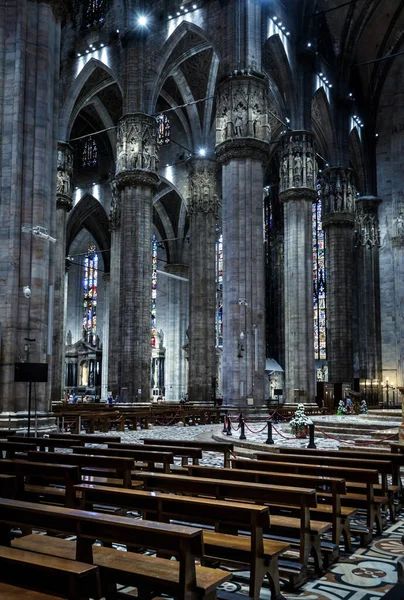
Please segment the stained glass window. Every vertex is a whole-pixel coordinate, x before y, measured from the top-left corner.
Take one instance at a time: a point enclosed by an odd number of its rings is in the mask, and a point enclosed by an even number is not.
[[[216,345],[220,347],[223,346],[223,237],[218,227],[217,230],[219,236],[216,243],[216,278],[217,300],[216,307],[217,305],[216,314]]]
[[[151,310],[151,321],[152,343],[152,347],[156,348],[157,342],[156,338],[157,338],[156,311],[157,284],[157,252],[158,246],[156,237],[153,233],[152,240],[152,287]]]
[[[104,0],[88,0],[87,4],[86,19],[86,28],[92,27],[96,25],[100,25],[104,22],[105,18],[105,6]]]
[[[157,116],[158,128],[158,143],[161,145],[167,145],[170,141],[170,123],[168,118],[166,114],[161,114]]]
[[[84,277],[83,281],[84,291],[83,318],[83,336],[86,341],[92,345],[96,345],[96,332],[97,310],[98,267],[98,257],[95,245],[90,245],[84,260]]]
[[[86,141],[84,145],[82,156],[82,167],[92,167],[97,166],[98,160],[98,150],[97,145],[94,139],[90,136]]]
[[[322,227],[322,205],[321,182],[317,181],[316,187],[317,191],[317,198],[312,207],[313,256],[313,293],[314,315],[314,351],[315,359],[325,360],[327,358],[326,349],[326,281],[325,258],[325,233]]]

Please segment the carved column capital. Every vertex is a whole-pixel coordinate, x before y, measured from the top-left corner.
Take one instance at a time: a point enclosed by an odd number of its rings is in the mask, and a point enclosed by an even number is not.
[[[235,158],[252,158],[266,162],[269,155],[269,142],[271,134],[268,115],[268,82],[264,76],[260,77],[249,75],[241,75],[227,78],[219,87],[217,100],[218,104],[216,123],[216,153],[219,161],[224,164]]]
[[[357,197],[355,204],[355,240],[356,246],[366,246],[371,247],[375,246],[380,247],[380,236],[378,214],[378,207],[381,202],[381,199],[373,196]]]
[[[69,144],[62,142],[58,142],[57,169],[57,178],[56,189],[57,201],[56,203],[57,209],[61,209],[69,212],[73,206],[72,195],[73,158],[73,149]]]
[[[281,140],[280,161],[280,200],[284,202],[301,198],[303,200],[314,200],[316,196],[315,187],[317,168],[316,158],[314,144],[314,137],[312,132],[302,130],[300,131],[290,131],[283,135]]]
[[[159,163],[159,156],[157,140],[157,123],[154,117],[142,113],[126,114],[119,122],[117,142],[116,179],[119,190],[129,186],[137,186],[156,187],[159,183],[158,171]]]
[[[354,209],[355,211],[354,202],[355,190],[353,182],[353,172],[350,168],[340,167],[332,167],[322,171],[323,216],[322,214],[323,224],[323,228],[332,225],[354,225],[355,218]]]
[[[190,172],[189,181],[189,187],[188,210],[189,214],[200,212],[207,214],[212,213],[217,217],[218,205],[218,198],[216,194],[216,165],[215,161],[204,159],[194,159],[187,163]]]

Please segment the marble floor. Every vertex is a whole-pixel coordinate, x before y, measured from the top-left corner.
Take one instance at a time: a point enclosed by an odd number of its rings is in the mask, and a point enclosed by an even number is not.
[[[354,545],[354,551],[350,556],[342,551],[340,561],[329,568],[321,578],[312,580],[305,584],[298,593],[284,593],[284,597],[288,600],[302,599],[307,600],[379,600],[397,581],[396,565],[398,558],[404,555],[404,547],[401,542],[401,537],[404,533],[404,519],[400,518],[398,522],[385,529],[382,536],[374,538],[373,542],[365,548]],[[208,440],[213,436],[217,439],[230,439],[222,433],[223,427],[218,425],[190,426],[175,425],[173,426],[156,426],[146,431],[126,431],[120,434],[123,442],[141,443],[141,437],[198,440]],[[257,447],[265,448],[266,430],[262,431],[262,424],[254,423],[247,432],[247,442],[235,448],[235,453],[240,452],[246,455]],[[248,589],[245,583],[249,573],[233,570],[233,579],[222,587],[226,592],[235,593],[235,598],[248,596]],[[290,439],[291,435],[286,423],[275,427],[279,432],[274,431],[274,445],[292,445],[298,447],[307,446],[307,440]],[[206,451],[201,464],[220,467],[223,465],[223,458],[215,453]],[[330,439],[316,439],[319,448],[337,448],[340,442]],[[239,444],[239,432],[235,423],[231,440]],[[261,593],[262,600],[270,600],[270,591],[264,587]],[[130,595],[135,595],[136,591],[127,587],[124,591]]]

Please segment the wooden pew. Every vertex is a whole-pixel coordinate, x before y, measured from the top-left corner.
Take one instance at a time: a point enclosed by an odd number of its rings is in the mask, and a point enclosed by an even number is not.
[[[189,466],[188,471],[191,476],[253,482],[253,483],[313,488],[317,489],[318,508],[312,510],[312,515],[323,520],[331,521],[333,526],[332,535],[333,543],[339,546],[341,536],[343,534],[347,551],[351,550],[349,523],[349,518],[355,514],[356,509],[343,510],[340,499],[341,495],[346,493],[345,479],[322,476],[275,473],[249,470],[216,468],[201,466]],[[321,492],[329,491],[331,495],[331,503],[326,506],[321,503]],[[276,516],[272,515],[272,525],[276,524]]]
[[[0,598],[3,600],[61,600],[63,596],[57,596],[34,591],[30,589],[24,588],[3,583],[0,582]]]
[[[133,450],[137,449],[162,452],[172,452],[174,456],[181,457],[183,466],[188,466],[188,459],[191,459],[194,465],[198,465],[199,461],[202,457],[202,449],[198,447],[174,446],[160,446],[156,444],[149,444],[123,443],[119,444],[113,443],[108,443],[108,448],[127,449]]]
[[[54,451],[56,447],[57,448],[70,448],[73,446],[84,446],[84,441],[82,440],[64,439],[36,437],[17,436],[15,435],[13,436],[7,436],[7,440],[10,442],[17,443],[29,444],[44,451],[47,447],[50,451]]]
[[[328,474],[329,467],[333,467],[342,469],[340,476],[345,478],[347,482],[352,480],[342,474],[347,467],[365,472],[362,476],[358,474],[353,481],[358,481],[366,483],[366,494],[360,495],[349,494],[341,498],[342,505],[345,506],[357,507],[366,509],[367,515],[367,527],[371,534],[375,525],[377,529],[377,533],[381,535],[382,527],[381,504],[387,504],[388,500],[386,496],[379,497],[374,495],[374,485],[379,483],[379,470],[379,466],[370,461],[366,462],[352,459],[343,459],[339,460],[335,458],[317,457],[294,455],[285,455],[268,453],[264,459],[259,462],[271,464],[268,470],[274,471],[273,465],[279,462],[287,462],[294,465],[299,464],[306,466],[320,466],[319,473]],[[387,477],[388,465],[385,460],[384,466],[380,468],[386,468],[386,473],[385,477]],[[364,541],[371,541],[364,531]],[[261,465],[258,470],[262,470]],[[280,470],[286,467],[282,466]],[[374,471],[370,474],[368,471]]]
[[[286,571],[291,583],[295,587],[302,585],[307,578],[307,572],[309,557],[313,555],[317,571],[322,571],[323,565],[320,542],[320,534],[330,529],[332,523],[322,523],[310,520],[310,508],[317,507],[316,491],[312,489],[295,487],[281,487],[277,485],[264,485],[252,483],[203,478],[180,475],[153,473],[139,471],[135,474],[142,481],[146,490],[157,490],[197,496],[207,496],[219,499],[228,499],[246,502],[255,502],[282,506],[286,504],[300,507],[300,519],[293,519],[293,531],[299,530],[299,564],[292,568],[289,563],[288,569],[281,569]],[[291,522],[288,518],[284,518],[284,530]]]
[[[389,499],[389,506],[390,518],[394,523],[396,519],[396,513],[394,505],[394,498],[399,496],[402,489],[400,473],[401,466],[404,466],[404,455],[395,454],[384,452],[360,451],[349,449],[338,450],[299,448],[299,454],[314,456],[324,456],[348,458],[362,460],[381,461],[387,461],[391,462],[391,469],[390,473],[392,477],[392,485],[386,484],[386,489],[382,490],[382,485],[375,485],[375,491],[378,492],[380,490],[382,494],[386,493]],[[283,447],[279,449],[281,454],[296,454],[296,449]],[[352,484],[348,483],[348,488],[354,491],[361,490],[364,484]],[[382,478],[385,472],[380,472]]]
[[[28,535],[13,541],[13,547],[53,556],[57,556],[97,565],[100,569],[103,595],[112,593],[117,583],[136,586],[140,591],[139,597],[153,591],[154,595],[165,593],[186,600],[214,600],[217,586],[231,578],[231,574],[220,570],[195,565],[195,557],[203,555],[202,529],[162,523],[142,521],[73,509],[48,506],[25,502],[0,499],[0,544],[9,545],[10,530],[15,524],[55,531],[65,534],[77,536],[77,542],[40,535]],[[131,552],[122,552],[112,548],[93,546],[94,541],[101,539],[104,543],[111,544],[117,542],[134,547],[154,550],[158,553],[176,557],[178,561]]]
[[[15,475],[1,474],[0,472],[0,497],[9,498],[15,498],[17,491],[17,480]]]
[[[41,463],[22,460],[14,460],[4,459],[0,461],[0,473],[3,475],[11,475],[15,477],[15,497],[19,499],[33,499],[37,500],[43,496],[48,501],[52,501],[58,503],[62,502],[66,507],[73,507],[75,504],[75,496],[74,485],[80,484],[80,472],[78,467],[73,465]],[[58,484],[63,484],[64,489],[53,487],[49,487],[49,481]],[[35,484],[28,481],[33,478],[38,481]],[[39,483],[44,480],[46,485]]]
[[[227,468],[230,466],[230,456],[234,448],[234,444],[230,442],[201,441],[179,440],[157,439],[153,438],[141,438],[145,444],[169,446],[197,447],[205,451],[211,451],[221,453],[223,453],[224,459],[224,467]]]
[[[149,470],[154,470],[157,463],[163,463],[163,471],[166,473],[170,473],[170,465],[174,463],[174,455],[170,452],[160,452],[143,450],[143,446],[139,445],[132,449],[108,448],[98,448],[72,447],[73,453],[82,454],[86,454],[107,456],[128,457],[134,459],[135,463],[139,462],[146,463]],[[135,468],[140,468],[137,464]]]
[[[119,443],[122,441],[120,436],[92,434],[80,434],[58,433],[50,433],[49,436],[50,439],[73,439],[80,440],[84,442],[84,444],[106,444],[114,442]]]
[[[35,448],[33,444],[27,443],[7,441],[0,441],[0,459],[3,459],[3,452],[6,458],[14,458],[16,454],[21,454],[20,458],[24,458],[27,452]]]
[[[289,544],[277,541],[263,539],[263,531],[269,528],[269,512],[268,507],[251,504],[246,504],[183,496],[134,490],[119,489],[83,484],[75,487],[81,493],[82,509],[93,510],[93,506],[100,503],[143,512],[146,518],[167,521],[173,519],[188,523],[215,525],[216,531],[204,531],[203,536],[205,557],[248,564],[250,569],[250,597],[258,600],[265,575],[267,575],[271,591],[271,598],[278,599],[280,595],[278,564],[278,556],[288,550]],[[251,531],[251,536],[238,535],[239,529]],[[236,535],[229,535],[230,531]]]
[[[45,461],[53,464],[61,462],[65,464],[75,465],[81,467],[82,475],[87,474],[102,476],[104,469],[107,472],[114,470],[117,478],[122,479],[124,487],[131,487],[132,483],[132,471],[134,468],[134,459],[129,457],[99,456],[88,454],[71,454],[52,452],[39,452],[31,451],[27,453],[28,460],[39,462]],[[92,449],[87,449],[90,454]]]
[[[2,582],[10,584],[21,584],[22,579],[27,587],[37,591],[57,593],[60,597],[72,600],[88,600],[101,597],[101,590],[98,567],[80,562],[67,559],[39,554],[5,546],[0,546],[0,578]]]

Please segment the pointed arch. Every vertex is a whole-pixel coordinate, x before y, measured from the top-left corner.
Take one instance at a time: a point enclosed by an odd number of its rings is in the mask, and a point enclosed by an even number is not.
[[[367,187],[366,173],[365,166],[363,145],[359,135],[358,128],[355,126],[350,133],[349,138],[349,154],[350,162],[355,174],[355,181],[358,189],[362,195],[366,193]]]
[[[122,95],[123,95],[122,87],[115,73],[104,63],[102,61],[92,57],[89,62],[85,65],[70,87],[66,100],[61,109],[59,120],[59,139],[67,141],[70,133],[71,121],[71,116],[80,93],[88,80],[95,70],[99,68],[107,72],[117,85]]]
[[[90,194],[86,194],[75,206],[71,212],[67,221],[66,236],[66,256],[68,256],[70,247],[77,235],[84,229],[90,233],[96,242],[100,250],[103,254],[105,272],[110,272],[110,260],[111,238],[109,228],[109,219],[102,204]]]
[[[323,157],[327,158],[330,164],[334,164],[336,160],[336,137],[331,112],[331,108],[327,96],[323,87],[319,87],[313,96],[311,104],[312,130],[313,129],[319,149]]]
[[[288,112],[292,120],[297,116],[297,112],[295,88],[291,66],[280,37],[277,33],[268,38],[265,42],[262,53],[262,61],[263,67],[271,78],[275,83],[282,97]]]

